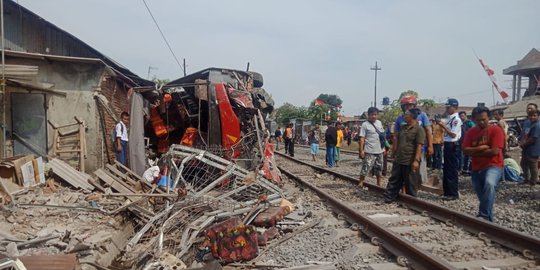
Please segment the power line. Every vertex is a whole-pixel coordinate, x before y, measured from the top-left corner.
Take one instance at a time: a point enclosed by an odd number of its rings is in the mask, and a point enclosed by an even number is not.
[[[145,0],[142,0],[147,10],[156,26],[160,33],[167,46],[181,70],[184,74],[184,69],[182,65],[175,54],[170,45],[164,34],[159,25],[157,21],[153,15],[150,9]]]

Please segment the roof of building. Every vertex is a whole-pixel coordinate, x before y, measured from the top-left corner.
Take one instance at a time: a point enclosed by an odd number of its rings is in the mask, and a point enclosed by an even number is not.
[[[438,114],[443,115],[446,111],[446,107],[444,103],[439,103],[434,106],[427,109],[422,106],[418,106],[418,108],[425,112],[431,117],[432,117]],[[469,116],[470,114],[474,108],[474,106],[459,106],[457,111],[465,111]]]
[[[115,61],[111,58],[98,51],[78,38],[48,21],[26,8],[11,0],[5,2],[5,41],[5,49],[8,50],[34,54],[51,55],[79,58],[92,58],[99,59],[118,72],[122,73],[126,77],[139,86],[146,85],[153,85],[154,83],[140,77]],[[20,17],[26,17],[25,21]],[[33,27],[24,27],[30,25]]]
[[[519,120],[523,119],[527,117],[526,110],[527,104],[532,103],[540,105],[540,96],[529,96],[508,105],[499,105],[490,107],[490,110],[499,109],[504,109],[504,118],[507,119],[515,119],[517,118]]]
[[[540,68],[540,52],[537,48],[533,48],[520,60],[518,60],[516,65],[511,66],[503,70],[503,74],[508,75],[513,75],[518,74],[528,76],[532,75],[535,70],[537,73]]]

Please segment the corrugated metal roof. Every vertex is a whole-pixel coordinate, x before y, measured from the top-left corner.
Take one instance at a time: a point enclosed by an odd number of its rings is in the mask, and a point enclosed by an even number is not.
[[[133,81],[140,85],[153,85],[153,82],[143,79],[105,55],[101,53],[76,37],[44,19],[36,14],[11,0],[4,0],[5,8],[4,12],[5,18],[5,49],[15,51],[72,57],[89,58],[96,58],[100,59],[110,66],[122,73]]]
[[[95,188],[87,181],[93,177],[85,173],[76,170],[68,164],[61,160],[56,158],[51,158],[53,159],[49,159],[48,165],[50,166],[54,174],[58,175],[61,178],[76,188],[80,188],[91,191]]]

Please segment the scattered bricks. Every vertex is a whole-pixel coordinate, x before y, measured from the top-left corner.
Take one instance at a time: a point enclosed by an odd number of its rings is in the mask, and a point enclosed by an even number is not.
[[[288,213],[289,207],[285,206],[286,207],[271,207],[265,210],[258,215],[257,216],[253,222],[254,225],[261,227],[272,227],[276,225],[279,221],[283,220],[284,216]]]

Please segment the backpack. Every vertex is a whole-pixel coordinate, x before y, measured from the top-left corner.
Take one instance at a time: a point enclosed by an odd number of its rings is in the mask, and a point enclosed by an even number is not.
[[[114,148],[116,149],[116,147],[114,147],[116,142],[117,135],[116,130],[116,125],[117,125],[121,122],[117,122],[111,133],[111,142]],[[125,125],[121,124],[121,132],[124,133],[124,126]]]

